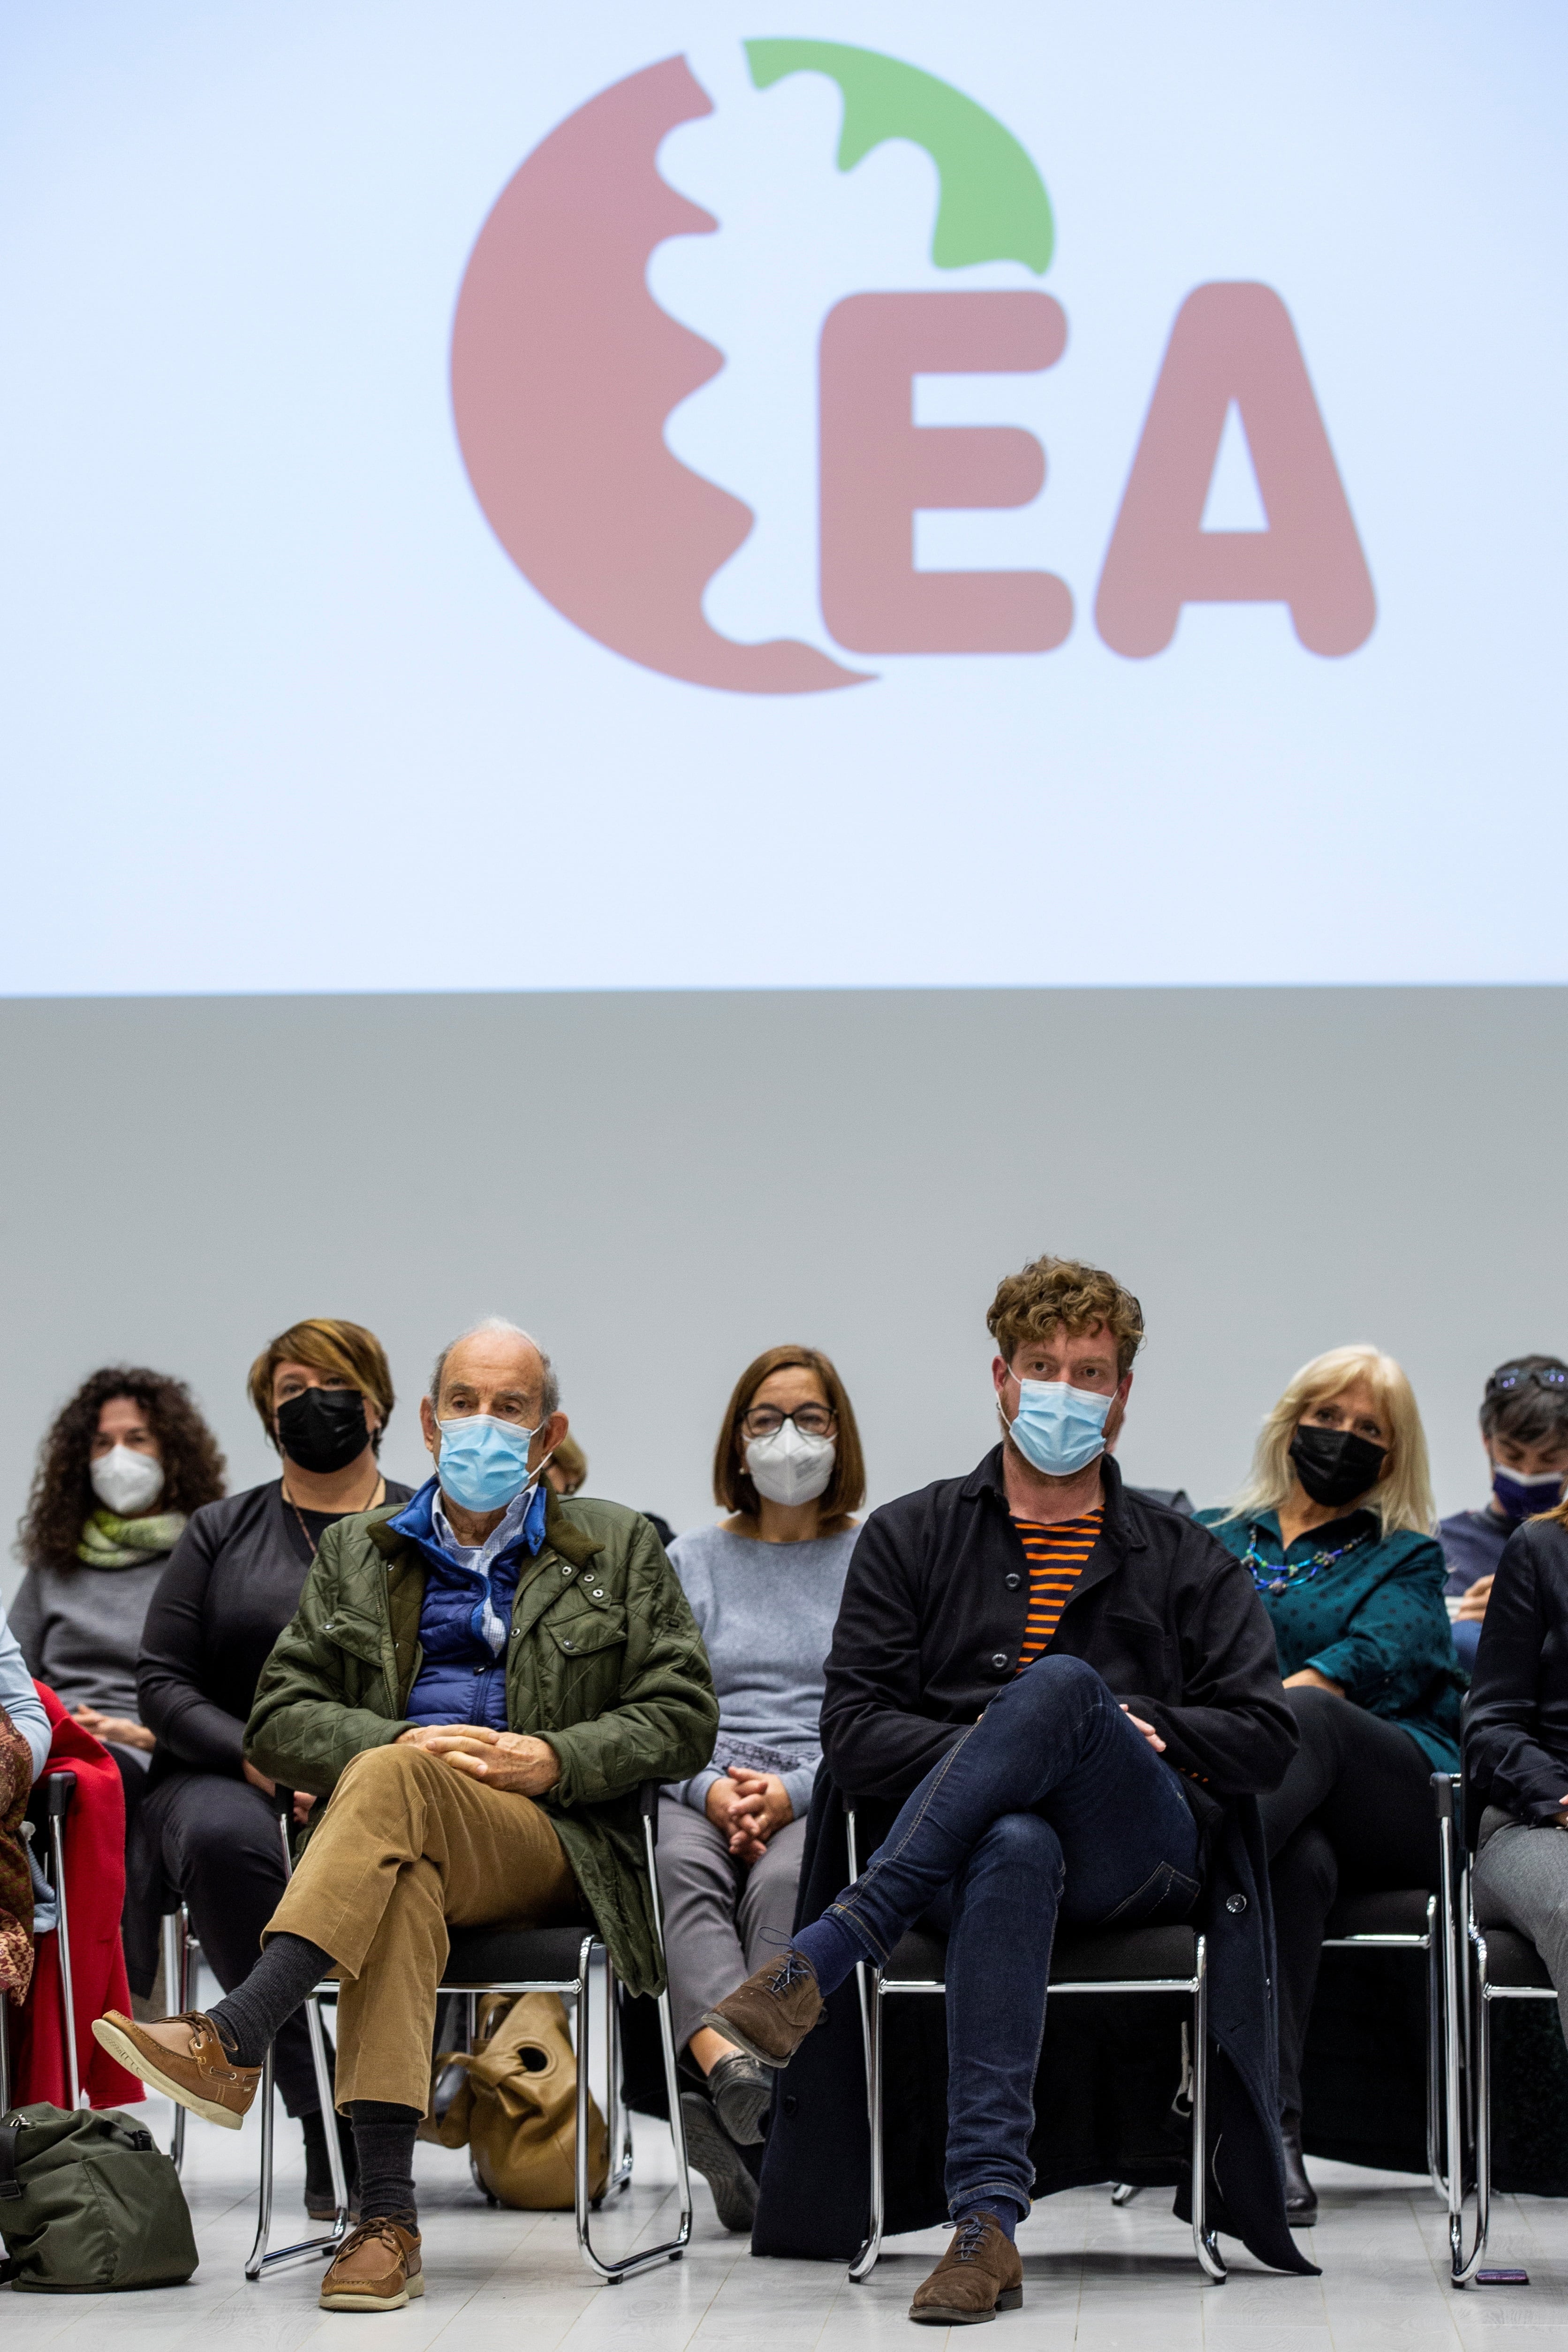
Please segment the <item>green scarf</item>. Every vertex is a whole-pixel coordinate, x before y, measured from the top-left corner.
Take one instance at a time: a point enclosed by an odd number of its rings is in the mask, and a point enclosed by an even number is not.
[[[185,1515],[173,1511],[128,1520],[99,1507],[85,1521],[77,1550],[78,1560],[95,1569],[118,1569],[144,1564],[151,1557],[170,1551],[185,1526]]]

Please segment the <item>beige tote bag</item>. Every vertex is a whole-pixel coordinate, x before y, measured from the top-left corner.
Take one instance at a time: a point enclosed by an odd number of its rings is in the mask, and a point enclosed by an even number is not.
[[[426,2121],[420,2134],[450,2147],[470,2147],[481,2183],[502,2204],[522,2210],[570,2210],[574,2204],[577,2069],[561,2000],[554,1994],[533,1992],[515,1998],[494,1997],[482,2005],[479,2042],[474,2052],[444,2053],[436,2061],[437,2076],[450,2065],[462,2069],[467,2077],[439,2122]],[[590,2193],[601,2195],[608,2175],[607,2129],[597,2104],[591,2100]]]

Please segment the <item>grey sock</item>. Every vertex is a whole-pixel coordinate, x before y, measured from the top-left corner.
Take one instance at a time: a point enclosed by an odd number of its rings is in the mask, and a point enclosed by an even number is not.
[[[359,2166],[359,2210],[364,2221],[392,2220],[413,2231],[418,2228],[413,2174],[413,2152],[421,2110],[393,2103],[354,2099],[349,2105]]]
[[[332,1955],[305,1939],[284,1931],[272,1936],[254,1969],[242,1983],[208,2012],[228,2053],[244,2067],[259,2066],[278,2028],[295,2012],[335,1964]]]

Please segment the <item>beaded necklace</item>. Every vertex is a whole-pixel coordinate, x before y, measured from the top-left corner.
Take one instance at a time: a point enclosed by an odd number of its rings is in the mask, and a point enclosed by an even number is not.
[[[1320,1570],[1333,1565],[1368,1539],[1364,1532],[1336,1550],[1314,1552],[1306,1562],[1299,1562],[1294,1565],[1265,1563],[1257,1552],[1255,1532],[1240,1564],[1247,1568],[1260,1594],[1275,1598],[1312,1580]]]

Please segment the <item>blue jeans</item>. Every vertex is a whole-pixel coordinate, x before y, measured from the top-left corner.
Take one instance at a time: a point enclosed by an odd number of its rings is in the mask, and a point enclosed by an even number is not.
[[[946,1973],[949,2065],[946,2186],[952,2214],[986,2197],[1006,2197],[1029,2211],[1034,2175],[1029,2155],[1053,1935],[1059,1916],[1073,1927],[1177,1920],[1187,1915],[1199,1889],[1197,1827],[1176,1775],[1135,1728],[1095,1669],[1067,1656],[1046,1655],[1000,1692],[981,1718],[917,1786],[858,1880],[832,1906],[883,1961],[906,1930],[923,1919],[948,1936]]]

